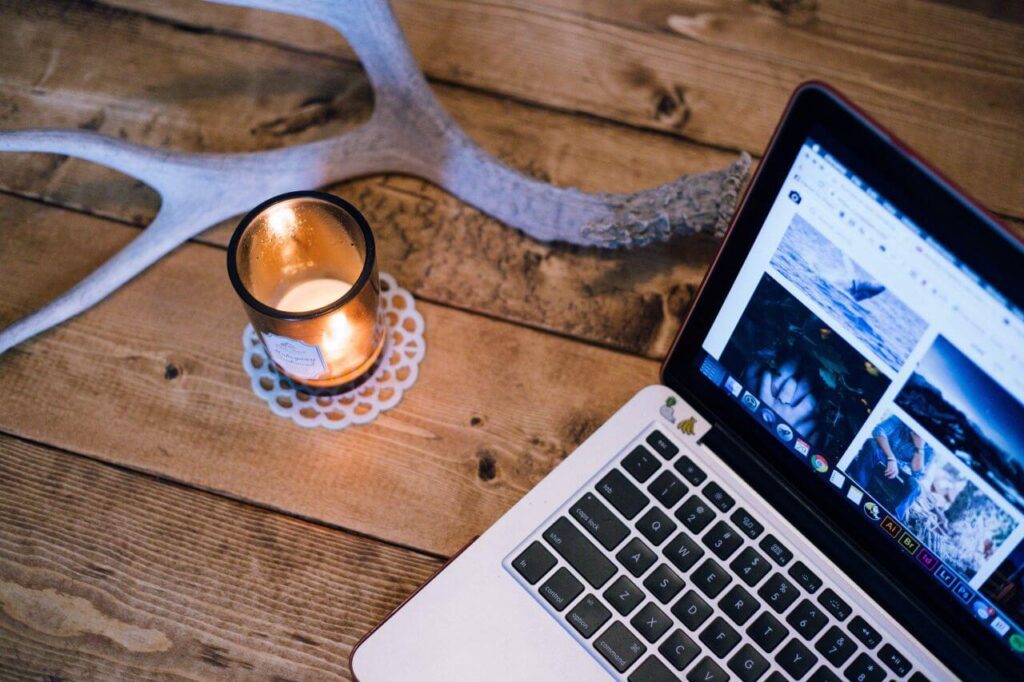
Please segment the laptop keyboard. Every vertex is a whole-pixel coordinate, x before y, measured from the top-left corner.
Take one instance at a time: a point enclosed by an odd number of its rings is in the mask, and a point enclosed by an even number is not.
[[[648,429],[621,455],[504,561],[512,574],[585,647],[619,678],[631,682],[751,680],[795,680],[873,682],[889,679],[926,680],[922,674],[831,586],[748,511],[722,483],[714,479],[659,429]]]

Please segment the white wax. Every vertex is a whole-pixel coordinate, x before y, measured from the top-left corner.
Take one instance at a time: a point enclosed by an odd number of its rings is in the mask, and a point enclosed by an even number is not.
[[[305,312],[315,310],[330,304],[342,296],[351,289],[351,285],[345,281],[329,278],[318,278],[301,283],[292,288],[285,293],[275,307],[279,310],[290,312]]]

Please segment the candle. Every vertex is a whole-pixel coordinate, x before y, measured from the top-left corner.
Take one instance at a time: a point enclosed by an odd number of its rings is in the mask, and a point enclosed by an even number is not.
[[[377,314],[379,291],[373,236],[363,216],[350,204],[330,195],[314,192],[295,192],[262,203],[242,220],[229,243],[228,274],[271,360],[282,373],[317,393],[347,390],[369,378],[378,363],[384,344],[384,331]]]
[[[317,278],[302,283],[286,291],[274,307],[279,310],[287,312],[306,312],[319,309],[335,301],[340,298],[351,289],[351,284],[341,280],[329,278]]]

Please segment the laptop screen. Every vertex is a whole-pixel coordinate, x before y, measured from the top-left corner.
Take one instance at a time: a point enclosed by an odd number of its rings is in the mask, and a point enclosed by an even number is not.
[[[930,237],[926,226],[915,224],[877,188],[848,170],[841,151],[818,136],[806,138],[736,279],[702,343],[699,371],[790,452],[815,472],[821,485],[852,506],[909,561],[957,598],[981,625],[990,629],[1015,653],[1024,652],[1024,313]]]

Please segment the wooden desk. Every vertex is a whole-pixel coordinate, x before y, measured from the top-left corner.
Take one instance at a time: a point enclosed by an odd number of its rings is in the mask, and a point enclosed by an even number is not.
[[[430,341],[420,380],[397,408],[372,425],[337,433],[303,430],[273,415],[251,392],[239,362],[244,314],[224,274],[224,244],[233,224],[219,225],[180,249],[90,312],[0,357],[0,678],[7,680],[164,679],[314,679],[346,677],[349,648],[452,553],[495,520],[636,390],[651,381],[717,243],[703,236],[631,253],[601,253],[534,243],[415,178],[373,177],[328,188],[363,208],[378,234],[381,265],[420,298]],[[812,2],[557,0],[512,1],[396,0],[398,18],[443,104],[485,148],[535,175],[593,190],[634,190],[727,163],[740,149],[760,153],[793,86],[809,77],[823,78],[840,87],[1020,231],[1024,214],[1024,31],[1013,3],[983,2],[977,11],[940,3],[827,0]],[[372,111],[368,86],[341,37],[316,22],[187,1],[0,2],[0,127],[75,126],[169,148],[199,151],[256,150],[311,140],[354,126]],[[157,209],[154,193],[124,176],[69,158],[7,154],[0,158],[0,325],[8,324],[66,289],[136,234]]]

